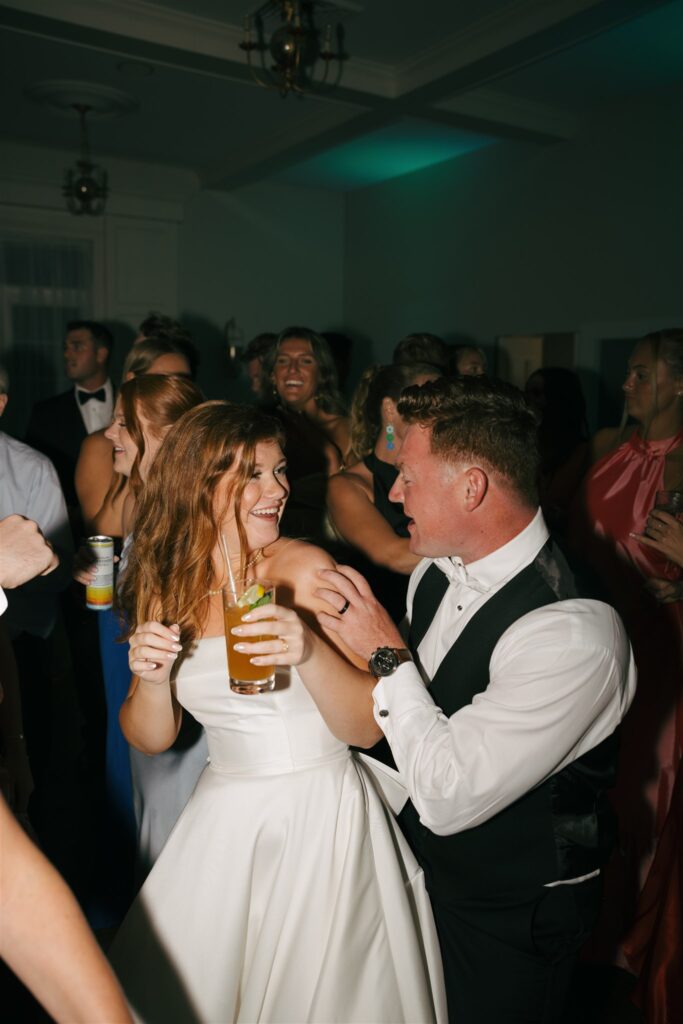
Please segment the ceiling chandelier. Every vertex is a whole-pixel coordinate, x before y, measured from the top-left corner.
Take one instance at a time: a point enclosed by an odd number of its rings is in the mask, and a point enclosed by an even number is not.
[[[86,123],[86,115],[92,109],[89,105],[81,103],[73,103],[71,107],[79,113],[81,132],[81,157],[76,162],[76,167],[67,168],[64,181],[63,192],[69,212],[75,215],[101,215],[104,211],[108,193],[107,172],[99,168],[91,161]]]
[[[269,0],[252,15],[247,15],[244,20],[244,40],[238,45],[246,53],[248,66],[257,84],[278,91],[283,98],[292,93],[300,95],[318,91],[325,87],[332,88],[338,83],[344,58],[341,27],[326,23],[322,38],[314,19],[316,10],[333,9],[333,4],[324,0]],[[338,62],[336,80],[329,81],[330,66],[334,60]],[[268,22],[276,22],[267,39]]]

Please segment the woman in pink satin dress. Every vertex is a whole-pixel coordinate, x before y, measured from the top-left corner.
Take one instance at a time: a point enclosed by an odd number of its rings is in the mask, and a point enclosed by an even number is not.
[[[621,943],[632,922],[638,895],[645,881],[669,807],[683,739],[683,570],[661,553],[641,543],[636,536],[643,533],[659,489],[683,490],[683,330],[667,330],[646,336],[631,354],[624,389],[627,413],[638,424],[630,435],[605,455],[589,470],[571,513],[571,541],[599,575],[629,632],[639,673],[638,692],[622,727],[620,762],[616,788],[612,794],[620,825],[620,851],[606,873],[605,912],[587,956],[606,963],[621,958]]]

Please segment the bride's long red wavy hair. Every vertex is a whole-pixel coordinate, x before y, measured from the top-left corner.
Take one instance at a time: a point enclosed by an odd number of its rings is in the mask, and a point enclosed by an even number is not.
[[[138,505],[131,553],[119,589],[119,603],[126,615],[128,624],[126,636],[130,636],[138,624],[154,619],[167,625],[180,624],[182,643],[194,641],[201,636],[208,613],[207,591],[214,585],[212,556],[220,531],[213,502],[218,484],[228,471],[236,472],[230,498],[234,502],[243,562],[247,555],[247,540],[239,515],[242,494],[253,473],[257,444],[264,442],[285,443],[279,421],[253,408],[220,401],[209,401],[185,413],[169,431],[152,465]]]

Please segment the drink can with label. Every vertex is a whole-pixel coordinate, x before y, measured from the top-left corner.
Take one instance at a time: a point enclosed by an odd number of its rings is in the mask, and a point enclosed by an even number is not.
[[[94,558],[94,564],[92,568],[96,575],[94,582],[86,586],[86,607],[92,610],[106,610],[111,608],[113,604],[114,548],[114,542],[112,537],[99,535],[87,538],[86,542]]]

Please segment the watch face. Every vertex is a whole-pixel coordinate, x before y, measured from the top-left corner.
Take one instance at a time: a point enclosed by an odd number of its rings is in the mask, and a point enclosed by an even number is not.
[[[399,662],[396,652],[390,648],[379,648],[372,656],[371,661],[373,674],[381,677],[392,674],[398,666]]]

